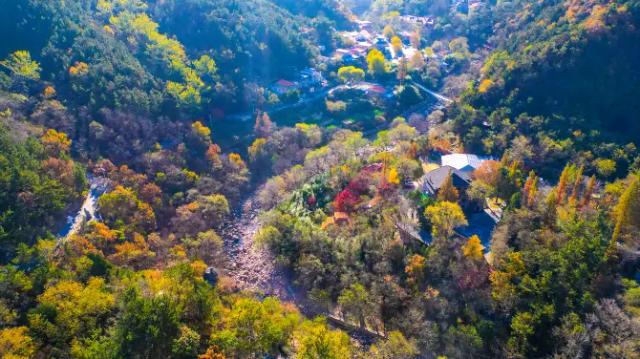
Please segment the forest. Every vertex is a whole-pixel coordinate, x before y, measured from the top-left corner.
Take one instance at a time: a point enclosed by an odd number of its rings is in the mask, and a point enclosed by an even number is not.
[[[640,119],[639,115],[640,1],[636,0],[251,0],[0,0],[0,358],[170,358],[429,359],[482,358],[640,358]]]

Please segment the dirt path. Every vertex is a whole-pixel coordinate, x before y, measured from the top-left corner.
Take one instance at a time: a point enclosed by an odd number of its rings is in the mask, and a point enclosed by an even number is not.
[[[228,257],[227,263],[224,269],[224,274],[234,280],[239,289],[256,291],[267,296],[274,296],[285,302],[293,303],[306,317],[325,316],[332,325],[346,331],[354,339],[364,345],[369,345],[384,336],[380,333],[360,328],[333,313],[325,313],[309,303],[304,294],[295,291],[288,276],[275,265],[275,260],[267,248],[262,248],[253,240],[260,226],[259,215],[260,210],[255,200],[257,191],[249,195],[240,208],[233,212],[230,219],[223,227],[220,232],[225,244],[225,251]]]
[[[255,193],[251,193],[243,203],[241,207],[233,212],[230,220],[220,232],[225,243],[225,251],[229,258],[228,262],[225,268],[225,274],[235,280],[240,289],[258,291],[270,296],[275,296],[284,301],[294,301],[294,293],[284,272],[276,267],[275,260],[267,248],[262,248],[254,242],[255,235],[260,226],[258,215],[259,209],[255,200]]]

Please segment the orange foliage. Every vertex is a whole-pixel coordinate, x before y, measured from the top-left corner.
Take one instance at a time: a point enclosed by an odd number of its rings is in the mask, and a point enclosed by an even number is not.
[[[41,142],[44,146],[48,153],[52,156],[57,156],[68,151],[71,145],[71,141],[64,132],[59,132],[53,129],[49,129],[41,138]]]
[[[53,97],[56,95],[56,91],[54,87],[50,86],[47,86],[43,91],[43,96],[48,99]]]
[[[87,63],[81,62],[77,62],[72,66],[70,67],[68,71],[71,76],[76,77],[81,77],[87,75],[89,71],[89,67]]]
[[[131,267],[137,269],[148,267],[155,256],[155,253],[151,252],[143,236],[137,233],[134,233],[132,241],[128,241],[115,246],[115,253],[108,258],[118,265]]]
[[[211,134],[211,130],[207,127],[203,125],[201,121],[195,121],[192,125],[193,132],[202,137],[209,138],[210,138]]]
[[[500,162],[493,160],[487,160],[482,163],[473,173],[473,178],[492,186],[496,186],[500,177],[500,169],[501,165]]]
[[[423,256],[415,254],[410,258],[405,268],[405,274],[406,272],[408,277],[407,281],[411,286],[420,285],[420,284],[424,278],[426,265],[426,260]]]
[[[220,158],[220,156],[221,150],[219,146],[215,144],[211,144],[208,148],[206,153],[205,155],[207,159],[211,165],[214,169],[220,169],[222,166],[222,162]]]

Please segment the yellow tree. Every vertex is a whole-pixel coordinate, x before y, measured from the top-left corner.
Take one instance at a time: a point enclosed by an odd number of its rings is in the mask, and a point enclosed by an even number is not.
[[[35,353],[35,344],[32,338],[28,334],[28,328],[23,326],[24,327],[15,327],[5,328],[0,330],[0,357],[10,359],[25,359],[32,358]]]
[[[364,79],[365,75],[364,71],[362,69],[352,66],[345,66],[338,69],[338,75],[341,80],[346,83],[351,83],[361,81]]]
[[[571,169],[571,165],[567,165],[563,170],[559,179],[559,181],[556,187],[556,204],[561,204],[564,200],[570,175]]]
[[[368,70],[369,74],[375,77],[382,76],[387,72],[386,67],[384,55],[382,52],[376,49],[372,49],[368,54],[366,60],[367,60]]]
[[[640,225],[640,175],[632,175],[628,186],[621,196],[619,201],[614,210],[615,222],[616,220],[613,236],[613,240],[616,241],[622,233],[631,230],[637,230]]]
[[[292,346],[295,353],[295,358],[306,359],[320,358],[335,359],[350,358],[353,352],[353,348],[350,342],[348,335],[341,331],[329,329],[323,318],[318,318],[312,321],[306,320],[294,331],[293,335]]]
[[[393,50],[397,57],[400,52],[401,52],[403,48],[403,44],[401,39],[397,36],[393,36],[391,39],[391,45]]]
[[[425,217],[432,223],[432,235],[435,237],[445,238],[450,238],[454,233],[455,228],[468,225],[466,218],[460,206],[456,203],[444,201],[431,206],[430,206],[425,209]]]
[[[24,78],[34,80],[39,80],[41,68],[37,61],[33,61],[29,52],[24,50],[20,50],[13,53],[4,61],[0,61],[0,65],[10,71],[16,78]]]
[[[387,182],[391,184],[398,185],[400,182],[400,178],[398,172],[399,171],[395,168],[392,168],[389,172],[387,180]]]
[[[476,235],[472,235],[468,240],[466,244],[462,248],[464,257],[470,258],[474,260],[481,260],[483,257],[483,253],[484,247],[481,243],[480,238]]]
[[[41,138],[41,141],[50,156],[58,156],[62,153],[67,153],[71,145],[72,141],[68,139],[67,135],[63,132],[59,132],[53,129],[49,129]]]

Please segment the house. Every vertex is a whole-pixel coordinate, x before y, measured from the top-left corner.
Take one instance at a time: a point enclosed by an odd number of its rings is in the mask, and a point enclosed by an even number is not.
[[[422,181],[423,183],[422,188],[422,192],[431,196],[436,196],[438,192],[445,182],[451,175],[453,184],[458,190],[465,190],[470,186],[471,178],[468,174],[453,167],[449,166],[444,166],[429,172],[424,176]]]
[[[457,170],[468,173],[473,171],[479,167],[486,159],[481,158],[476,155],[470,154],[450,154],[442,156],[441,161],[441,166],[449,166],[454,168]]]
[[[400,21],[411,26],[421,26],[427,28],[433,27],[435,24],[435,18],[428,16],[426,16],[404,15],[400,17]]]
[[[370,21],[363,20],[359,20],[355,22],[357,23],[359,29],[362,30],[364,30],[371,31],[373,27],[373,23]]]
[[[300,71],[300,78],[299,82],[300,86],[304,88],[308,88],[318,86],[322,86],[325,80],[321,72],[313,68],[308,68]]]
[[[291,82],[283,79],[279,79],[272,87],[272,91],[280,95],[288,93],[288,92],[296,90],[298,87],[297,83]]]

